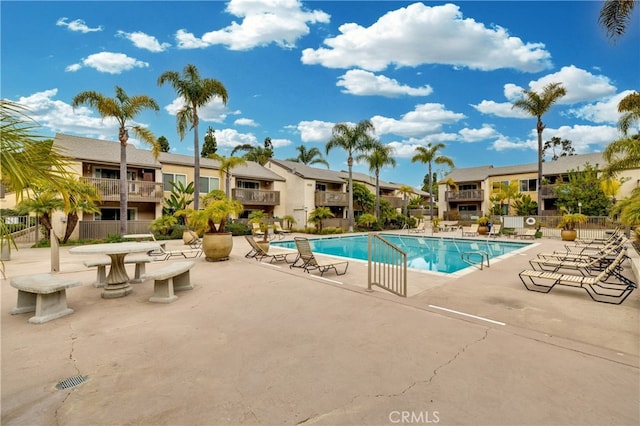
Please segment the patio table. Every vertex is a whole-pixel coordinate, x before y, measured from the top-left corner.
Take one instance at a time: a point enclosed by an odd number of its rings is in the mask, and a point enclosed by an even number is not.
[[[111,265],[109,273],[106,279],[106,283],[101,296],[106,299],[124,297],[132,292],[132,288],[129,282],[129,277],[126,270],[124,261],[127,254],[146,252],[153,250],[158,250],[161,246],[156,242],[123,242],[119,243],[110,243],[80,246],[71,248],[68,253],[75,254],[107,254],[111,259]]]

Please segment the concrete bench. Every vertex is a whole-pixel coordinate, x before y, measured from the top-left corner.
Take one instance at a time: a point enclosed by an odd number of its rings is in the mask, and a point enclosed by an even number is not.
[[[143,276],[144,279],[154,279],[154,294],[149,300],[150,302],[161,303],[170,303],[176,300],[177,296],[173,293],[177,291],[194,289],[190,281],[190,270],[196,263],[192,261],[184,261],[182,262],[174,262],[158,270],[148,273]]]
[[[30,318],[28,322],[39,324],[73,313],[72,309],[68,308],[66,301],[66,289],[82,285],[81,282],[63,277],[59,275],[49,274],[35,274],[15,277],[11,279],[10,283],[12,287],[18,289],[17,304],[15,308],[11,311],[11,315],[29,312],[35,312],[35,316]]]
[[[142,283],[142,277],[145,273],[145,265],[156,260],[155,258],[145,255],[140,255],[138,256],[132,256],[125,258],[125,264],[135,264],[134,278],[128,281],[131,283]],[[104,258],[102,259],[88,260],[83,262],[86,267],[97,267],[97,276],[96,281],[92,284],[96,287],[104,287],[106,284],[106,267],[111,265],[111,258]]]

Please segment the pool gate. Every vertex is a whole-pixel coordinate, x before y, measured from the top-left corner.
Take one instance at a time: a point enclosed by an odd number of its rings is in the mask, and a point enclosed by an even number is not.
[[[368,290],[372,291],[372,286],[376,286],[402,297],[407,297],[407,254],[399,248],[378,235],[369,232],[368,237]]]

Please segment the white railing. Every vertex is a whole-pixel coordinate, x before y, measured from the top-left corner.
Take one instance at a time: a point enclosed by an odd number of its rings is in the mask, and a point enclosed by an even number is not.
[[[372,286],[376,286],[402,297],[407,297],[407,257],[406,253],[396,246],[378,235],[369,232],[368,245],[368,289],[372,291]]]

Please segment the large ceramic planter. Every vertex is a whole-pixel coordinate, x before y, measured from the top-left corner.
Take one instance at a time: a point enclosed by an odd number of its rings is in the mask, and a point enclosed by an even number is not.
[[[489,232],[489,227],[485,225],[479,225],[478,228],[478,234],[481,235],[487,235]]]
[[[577,237],[577,231],[575,230],[563,230],[565,229],[561,230],[561,237],[562,241],[574,241]]]
[[[206,260],[213,262],[218,261],[228,260],[233,246],[233,239],[231,233],[205,233],[202,244],[202,249],[205,255]]]

